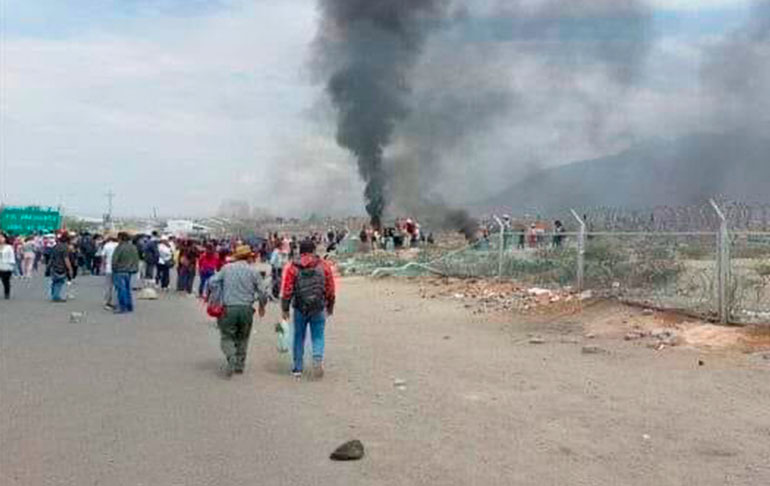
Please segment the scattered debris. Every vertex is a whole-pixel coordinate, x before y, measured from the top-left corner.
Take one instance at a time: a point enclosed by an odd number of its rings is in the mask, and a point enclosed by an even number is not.
[[[356,461],[363,458],[365,454],[364,446],[360,440],[352,440],[340,446],[330,455],[330,459],[336,461]]]
[[[518,312],[523,313],[565,311],[573,311],[579,307],[579,299],[570,287],[556,290],[536,287],[525,287],[510,281],[499,281],[487,279],[468,279],[432,277],[423,279],[419,288],[419,296],[424,299],[447,298],[462,301],[463,305],[474,314],[483,314],[495,312]]]
[[[582,292],[579,294],[579,300],[583,301],[584,300],[588,300],[593,298],[593,293],[591,290],[587,290]]]
[[[538,337],[534,337],[530,339],[529,338],[529,343],[532,344],[545,344],[545,339]]]
[[[393,382],[393,386],[397,389],[400,390],[405,390],[406,388],[407,383],[405,380],[396,378]]]
[[[643,315],[647,316],[651,316],[655,314],[655,312],[654,310],[649,308],[645,308],[642,312]]]
[[[705,364],[705,362],[701,359],[699,359],[698,362],[698,366],[704,366]]]
[[[624,340],[628,341],[641,339],[647,337],[648,333],[644,331],[640,330],[634,330],[630,332],[629,332],[624,336]]]
[[[71,312],[69,319],[70,324],[71,323],[80,323],[84,321],[86,315],[85,312]]]
[[[581,349],[582,354],[608,354],[608,351],[604,349],[597,346],[585,346]]]
[[[547,289],[537,288],[532,288],[528,290],[528,294],[531,295],[539,297],[542,296],[547,296],[551,297],[552,293],[551,291]]]

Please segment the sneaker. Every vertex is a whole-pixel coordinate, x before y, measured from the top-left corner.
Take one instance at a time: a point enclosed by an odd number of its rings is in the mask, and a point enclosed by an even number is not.
[[[292,375],[296,381],[300,381],[302,377],[302,371],[294,371],[293,370]]]

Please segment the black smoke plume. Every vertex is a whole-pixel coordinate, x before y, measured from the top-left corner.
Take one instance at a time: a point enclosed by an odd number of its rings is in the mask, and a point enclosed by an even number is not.
[[[365,188],[366,207],[374,225],[379,225],[385,210],[407,213],[445,225],[469,229],[476,223],[450,210],[460,204],[484,200],[504,187],[501,181],[518,179],[534,165],[551,162],[533,146],[543,137],[529,135],[534,128],[549,134],[551,145],[578,145],[585,138],[602,150],[617,143],[616,111],[626,92],[643,73],[650,42],[651,11],[644,0],[542,0],[538,3],[502,0],[319,0],[322,18],[316,41],[315,64],[337,113],[337,142],[355,155]]]
[[[387,180],[383,167],[384,151],[391,142],[396,125],[409,114],[406,100],[409,90],[410,72],[418,58],[433,20],[440,15],[444,1],[436,0],[319,0],[323,18],[317,41],[322,71],[328,71],[327,91],[338,112],[337,142],[352,152],[357,159],[360,174],[366,184],[365,195],[367,211],[374,226],[380,226],[383,213],[387,204]]]

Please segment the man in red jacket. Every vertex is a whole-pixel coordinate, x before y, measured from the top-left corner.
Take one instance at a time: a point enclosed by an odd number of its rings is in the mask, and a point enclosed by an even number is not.
[[[326,317],[333,315],[335,300],[335,286],[333,272],[328,263],[315,254],[316,246],[311,240],[304,240],[299,247],[300,257],[286,266],[283,273],[282,296],[283,319],[289,320],[290,307],[294,308],[293,376],[298,379],[302,377],[305,335],[309,326],[313,351],[313,374],[316,379],[322,378],[324,373],[323,365],[325,341],[324,336]]]

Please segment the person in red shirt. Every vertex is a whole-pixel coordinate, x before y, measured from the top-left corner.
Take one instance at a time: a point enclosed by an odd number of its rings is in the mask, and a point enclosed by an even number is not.
[[[200,280],[198,294],[199,292],[199,297],[203,298],[206,291],[208,281],[221,267],[220,257],[213,245],[209,243],[206,245],[204,253],[200,257],[198,261],[198,265]]]
[[[282,301],[283,319],[288,320],[290,316],[290,308],[294,309],[293,375],[298,379],[302,377],[303,367],[304,345],[307,328],[310,328],[314,362],[313,373],[316,379],[322,378],[324,373],[323,362],[324,358],[326,317],[333,314],[336,297],[333,272],[328,262],[315,255],[316,245],[312,240],[301,241],[299,248],[300,258],[286,265],[283,272]]]

